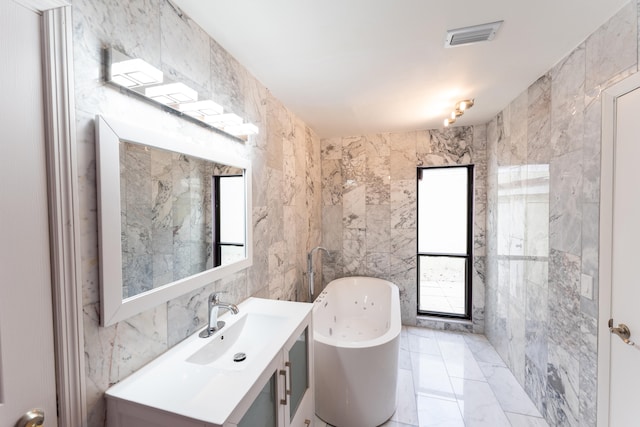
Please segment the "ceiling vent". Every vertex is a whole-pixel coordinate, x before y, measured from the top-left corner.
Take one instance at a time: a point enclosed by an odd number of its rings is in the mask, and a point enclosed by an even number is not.
[[[447,35],[445,43],[445,47],[453,47],[491,40],[494,38],[496,33],[503,22],[503,20],[491,23],[483,24],[456,29],[450,30],[447,31]]]

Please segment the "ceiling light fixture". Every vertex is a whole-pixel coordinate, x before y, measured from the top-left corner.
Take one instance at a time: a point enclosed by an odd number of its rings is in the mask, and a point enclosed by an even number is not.
[[[449,118],[444,119],[444,127],[448,127],[456,122],[457,119],[463,115],[465,111],[472,107],[474,104],[474,99],[468,99],[462,100],[457,102]]]
[[[175,82],[165,78],[163,72],[141,59],[132,58],[112,48],[108,48],[104,52],[106,72],[105,70],[106,81],[126,90],[137,94],[139,98],[155,104],[162,104],[167,111],[179,114],[182,117],[223,132],[238,139],[246,141],[248,136],[258,134],[259,130],[256,125],[246,122],[238,115],[228,112],[224,114],[224,108],[212,100],[198,101],[198,92],[181,82]]]

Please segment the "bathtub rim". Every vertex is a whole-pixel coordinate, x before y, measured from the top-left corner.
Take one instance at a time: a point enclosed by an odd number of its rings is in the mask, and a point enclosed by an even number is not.
[[[331,291],[330,287],[338,286],[340,282],[357,280],[382,282],[391,289],[391,306],[389,314],[389,320],[390,324],[389,328],[386,332],[375,338],[359,341],[352,341],[329,337],[315,329],[315,322],[314,325],[314,342],[338,348],[351,349],[368,348],[383,345],[392,341],[400,336],[402,327],[399,292],[399,287],[393,282],[383,279],[367,276],[347,276],[330,281],[314,302],[313,313],[317,310],[322,299],[319,299],[321,295],[326,295],[327,290]]]

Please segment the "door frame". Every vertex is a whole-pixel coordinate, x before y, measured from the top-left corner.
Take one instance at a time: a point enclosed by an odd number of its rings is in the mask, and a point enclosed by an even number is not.
[[[610,366],[611,334],[608,328],[608,321],[611,317],[612,291],[613,206],[613,200],[615,160],[616,126],[616,107],[618,98],[640,87],[640,73],[637,73],[606,89],[602,94],[602,125],[600,203],[599,258],[599,301],[598,334],[598,366],[597,425],[604,427],[609,425],[610,407],[609,403],[610,387]]]
[[[53,328],[55,347],[56,385],[58,400],[58,420],[60,426],[87,426],[83,325],[79,211],[77,161],[72,43],[72,8],[67,0],[12,0],[41,15],[45,133],[47,168],[50,243],[52,284]]]

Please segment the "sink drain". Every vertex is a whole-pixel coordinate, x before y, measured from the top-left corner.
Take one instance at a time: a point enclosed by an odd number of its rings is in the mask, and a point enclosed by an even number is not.
[[[238,352],[240,353],[236,353],[233,357],[234,362],[241,362],[245,360],[246,358],[246,354],[242,352]]]

